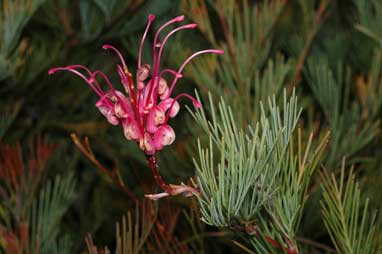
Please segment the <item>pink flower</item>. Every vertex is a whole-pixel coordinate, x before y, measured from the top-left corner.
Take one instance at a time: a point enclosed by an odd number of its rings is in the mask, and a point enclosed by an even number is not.
[[[185,97],[191,100],[196,108],[201,107],[201,105],[195,98],[188,94],[182,93],[174,97],[173,91],[178,80],[182,77],[182,73],[186,65],[196,56],[207,53],[222,54],[222,50],[209,49],[200,51],[193,54],[185,60],[178,70],[160,68],[161,58],[163,54],[166,43],[173,34],[181,30],[196,28],[196,24],[187,24],[176,28],[171,31],[160,42],[159,37],[160,32],[165,28],[170,25],[184,20],[184,16],[179,16],[169,21],[160,27],[155,34],[153,46],[153,56],[152,67],[148,64],[142,64],[141,60],[143,45],[149,29],[154,19],[154,15],[149,15],[147,25],[145,30],[139,48],[138,57],[138,63],[135,84],[132,75],[129,71],[121,54],[117,49],[110,45],[104,45],[103,49],[114,51],[120,59],[121,63],[117,65],[117,71],[120,77],[124,93],[115,89],[105,74],[98,70],[92,72],[87,68],[81,65],[72,65],[65,67],[53,68],[49,70],[49,74],[64,70],[72,72],[82,78],[99,97],[95,105],[111,125],[122,125],[126,139],[134,141],[138,143],[140,148],[148,155],[153,155],[164,147],[173,143],[175,139],[175,132],[169,124],[169,119],[176,116],[180,108],[178,101],[180,97]],[[170,86],[168,86],[167,81],[162,77],[166,73],[172,74],[173,78]],[[106,83],[108,90],[103,90],[96,78],[99,77]]]

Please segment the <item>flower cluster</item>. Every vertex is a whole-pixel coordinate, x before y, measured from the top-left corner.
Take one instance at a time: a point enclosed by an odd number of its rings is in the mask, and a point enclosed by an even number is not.
[[[159,36],[160,32],[171,24],[183,21],[185,16],[179,16],[169,21],[160,27],[155,34],[153,46],[153,56],[152,67],[148,64],[142,64],[141,60],[143,45],[149,29],[154,19],[154,15],[149,15],[147,25],[140,44],[138,56],[138,63],[135,84],[132,76],[127,67],[121,53],[114,47],[110,45],[104,45],[103,48],[114,51],[120,59],[121,63],[117,65],[117,70],[121,80],[125,93],[116,90],[106,75],[102,72],[98,70],[92,72],[87,68],[81,65],[72,65],[65,67],[54,68],[49,70],[49,75],[59,71],[69,71],[81,77],[99,97],[96,106],[99,110],[106,118],[111,125],[122,125],[126,139],[137,142],[146,155],[152,156],[165,146],[173,143],[175,139],[175,132],[168,123],[169,119],[176,116],[180,107],[178,101],[179,98],[184,97],[190,99],[197,108],[201,106],[199,102],[189,94],[182,93],[172,98],[173,91],[178,80],[182,77],[182,73],[186,65],[195,57],[201,54],[208,53],[223,54],[222,50],[209,49],[200,51],[193,54],[187,58],[177,71],[172,69],[161,69],[160,64],[165,45],[170,37],[175,33],[181,30],[195,28],[197,24],[187,24],[176,28],[171,31],[160,41]],[[108,90],[104,91],[95,77],[101,77],[108,86]],[[163,77],[166,72],[174,77],[170,86]]]

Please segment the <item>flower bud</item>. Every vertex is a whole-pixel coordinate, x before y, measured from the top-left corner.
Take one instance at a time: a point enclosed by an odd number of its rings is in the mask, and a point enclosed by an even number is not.
[[[107,118],[108,122],[113,125],[117,125],[119,124],[119,120],[116,116],[112,115],[108,115]]]
[[[144,137],[140,140],[140,144],[139,145],[142,151],[143,150],[146,154],[150,155],[154,154],[156,150],[155,150],[153,141],[150,134],[149,133],[145,133]]]
[[[169,112],[169,116],[171,117],[175,117],[179,111],[180,107],[179,103],[172,98],[167,98],[160,103],[158,107],[160,107],[165,113],[167,110],[171,110]]]
[[[140,139],[142,135],[140,131],[139,127],[137,123],[134,119],[127,119],[123,121],[124,136],[125,134],[126,139],[136,141]]]
[[[169,89],[167,86],[161,95],[160,94],[160,99],[163,100],[167,98],[169,93]]]
[[[175,134],[173,129],[168,125],[163,125],[158,128],[154,135],[154,145],[156,150],[161,150],[164,146],[169,145],[170,145],[174,142],[175,138]]]
[[[151,69],[150,65],[146,64],[143,65],[138,69],[137,74],[137,81],[144,81],[149,77],[150,73],[150,67]]]
[[[114,112],[116,117],[121,118],[126,118],[128,115],[123,108],[121,102],[117,102],[116,104],[115,102],[114,108]]]
[[[108,122],[113,125],[117,125],[119,124],[119,120],[118,119],[114,114],[111,108],[107,106],[97,106],[97,107],[101,113],[103,115],[107,118]]]
[[[97,101],[96,106],[101,113],[101,114],[105,116],[110,124],[114,125],[118,125],[119,123],[119,121],[117,117],[115,116],[113,106],[111,103],[107,103],[109,99],[109,95],[104,95],[106,96],[101,97],[101,99]]]
[[[148,132],[153,133],[155,133],[156,132],[158,128],[157,126],[164,123],[165,118],[165,114],[163,110],[159,107],[155,107],[150,110],[150,111],[147,118],[147,124],[146,128]]]
[[[115,91],[115,95],[117,96],[111,96],[114,97],[114,113],[116,117],[121,118],[134,117],[134,114],[131,108],[131,105],[127,98],[121,92],[117,91]]]
[[[161,95],[166,91],[166,88],[168,91],[167,81],[165,79],[161,78],[160,79],[158,86],[158,94]]]

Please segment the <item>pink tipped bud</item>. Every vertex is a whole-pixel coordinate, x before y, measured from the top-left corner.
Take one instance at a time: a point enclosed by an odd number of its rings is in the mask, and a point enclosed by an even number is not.
[[[119,121],[117,117],[113,115],[108,115],[107,118],[108,122],[113,125],[118,125],[119,123]]]
[[[150,67],[151,69],[150,65],[146,64],[143,65],[138,69],[137,74],[137,80],[140,81],[144,81],[149,77],[150,73]]]
[[[193,101],[193,105],[197,108],[201,108],[202,106],[200,102],[198,101]]]
[[[155,18],[155,15],[151,14],[149,14],[148,19],[151,23]]]
[[[168,89],[167,81],[165,79],[161,78],[160,79],[158,87],[158,94],[161,95],[167,90],[165,89],[169,90]]]
[[[109,116],[111,120],[112,119],[114,119],[110,117],[113,116],[115,117],[113,109],[114,109],[114,105],[110,102],[110,94],[106,94],[100,98],[96,103],[95,105],[104,116],[109,120]],[[114,125],[117,125],[113,123],[111,123]],[[114,120],[113,122],[115,122]]]
[[[169,95],[169,88],[167,87],[164,92],[160,95],[160,99],[162,100],[166,99]]]
[[[114,125],[118,125],[119,124],[119,120],[118,119],[114,114],[113,109],[112,111],[111,107],[104,105],[97,105],[98,103],[96,105],[101,114],[105,116],[110,124]]]
[[[147,131],[151,133],[155,133],[156,132],[158,128],[157,126],[164,123],[165,119],[165,114],[163,110],[159,107],[155,107],[151,109],[148,115],[147,121],[147,125],[146,127]]]
[[[128,100],[124,94],[119,91],[115,91],[116,97],[117,95],[117,100],[115,104],[115,113],[118,117],[123,118],[130,117],[134,118],[134,113],[129,100]],[[118,112],[117,110],[118,108]]]
[[[114,108],[114,110],[116,117],[121,118],[126,118],[128,116],[127,111],[126,113],[121,104],[122,103],[115,103]]]
[[[49,70],[48,73],[50,75],[54,74],[57,70],[56,68],[53,68]]]
[[[140,140],[140,144],[139,145],[140,147],[146,154],[151,155],[155,153],[155,150],[154,143],[152,139],[150,134],[149,133],[145,133],[144,137]]]
[[[220,54],[224,54],[224,50],[211,50],[211,53]]]
[[[197,24],[193,23],[191,24],[190,24],[183,26],[185,28],[192,29],[197,27]]]
[[[175,117],[179,111],[180,107],[179,103],[172,98],[167,98],[160,103],[158,107],[160,107],[165,113],[167,110],[171,110],[168,113],[170,117]]]
[[[175,138],[175,133],[173,129],[168,125],[163,125],[159,127],[157,131],[154,135],[154,145],[156,150],[161,150],[164,146],[169,145],[170,145],[174,142]]]
[[[154,111],[155,111],[154,116],[154,124],[158,125],[163,123],[165,119],[165,115],[163,111],[160,108],[156,107],[155,110],[151,110]]]
[[[178,102],[176,101],[175,101],[171,108],[169,110],[169,115],[171,118],[175,117],[178,113],[180,109],[180,106]]]
[[[131,140],[138,141],[142,136],[139,127],[137,123],[134,119],[130,119],[128,120],[126,119],[123,123],[124,134],[126,138],[126,139]]]
[[[183,21],[185,17],[184,15],[181,15],[179,16],[175,18],[174,17],[174,21],[179,22]]]

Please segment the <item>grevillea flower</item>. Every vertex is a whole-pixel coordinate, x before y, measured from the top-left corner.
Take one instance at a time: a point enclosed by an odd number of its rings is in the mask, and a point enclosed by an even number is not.
[[[188,57],[178,70],[160,68],[161,59],[166,43],[173,34],[181,30],[196,28],[196,24],[188,24],[175,28],[166,35],[162,41],[159,40],[159,35],[162,30],[170,25],[184,20],[184,16],[179,16],[169,21],[160,27],[155,34],[153,46],[153,56],[152,67],[148,64],[142,64],[141,57],[144,42],[149,29],[154,19],[154,15],[149,15],[147,25],[140,44],[138,56],[138,66],[134,85],[133,77],[126,66],[125,61],[121,53],[114,47],[110,45],[104,45],[103,49],[114,51],[120,59],[121,63],[117,65],[117,69],[125,94],[115,89],[106,75],[102,72],[98,70],[92,72],[87,68],[81,65],[72,65],[65,67],[53,68],[49,70],[49,75],[59,71],[69,71],[81,77],[100,98],[95,105],[106,118],[109,123],[113,125],[122,125],[124,132],[124,136],[129,140],[136,141],[141,149],[148,155],[153,155],[164,147],[173,143],[175,139],[175,132],[169,124],[169,119],[176,116],[180,108],[178,100],[183,97],[189,98],[198,109],[201,105],[195,98],[188,94],[182,93],[174,97],[173,92],[178,79],[182,77],[182,73],[186,65],[195,57],[201,54],[209,53],[222,54],[222,50],[209,49],[197,52]],[[98,76],[102,78],[108,86],[108,90],[104,91],[96,79]],[[172,74],[173,78],[170,87],[163,76],[166,73]]]
[[[149,15],[147,25],[140,43],[138,55],[137,71],[134,84],[133,76],[129,71],[122,54],[114,47],[110,45],[104,45],[102,49],[114,51],[121,61],[116,67],[124,92],[116,90],[106,75],[99,70],[91,71],[83,65],[72,65],[64,67],[53,68],[49,70],[49,75],[59,71],[69,71],[81,77],[99,97],[95,105],[110,124],[122,126],[126,139],[137,142],[140,148],[147,156],[150,167],[153,171],[154,176],[158,183],[169,195],[188,189],[183,186],[169,185],[165,184],[163,180],[156,171],[156,152],[173,143],[175,139],[175,132],[169,124],[169,119],[176,116],[180,108],[178,100],[183,97],[190,99],[197,109],[202,106],[195,98],[190,95],[185,93],[181,93],[175,96],[173,94],[176,83],[182,76],[183,71],[187,64],[196,56],[207,53],[222,54],[223,50],[210,49],[199,51],[193,54],[187,58],[178,70],[168,69],[162,69],[160,65],[165,46],[170,37],[180,30],[197,28],[197,24],[188,24],[177,27],[171,31],[160,41],[159,36],[163,29],[173,24],[184,20],[184,16],[179,16],[172,19],[163,25],[156,31],[152,48],[153,54],[153,59],[151,64],[142,64],[142,51],[146,36],[154,19],[154,15]],[[103,90],[96,78],[101,78],[107,86],[108,90]],[[170,87],[164,77],[166,73],[173,76]]]

